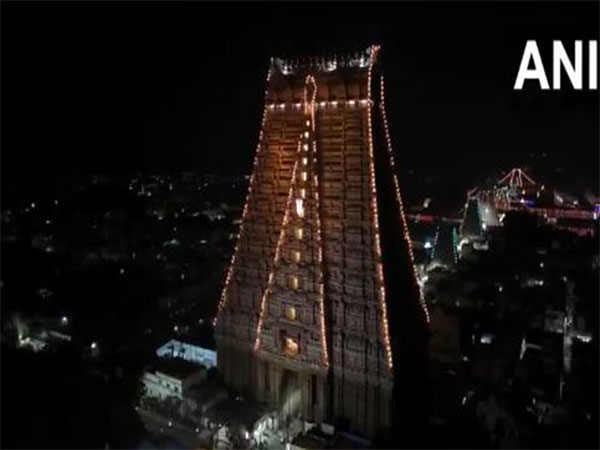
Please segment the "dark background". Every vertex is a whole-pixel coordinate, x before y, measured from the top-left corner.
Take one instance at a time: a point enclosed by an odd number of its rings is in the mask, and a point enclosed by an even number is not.
[[[7,196],[15,185],[37,188],[42,184],[61,181],[72,174],[95,172],[129,173],[138,170],[213,170],[228,173],[248,173],[258,133],[267,65],[271,55],[353,49],[377,42],[383,47],[388,90],[388,109],[405,190],[410,194],[444,194],[455,184],[457,198],[488,175],[518,165],[532,166],[534,178],[550,178],[598,191],[598,91],[574,91],[564,78],[562,91],[541,91],[536,82],[526,82],[524,91],[512,91],[526,39],[538,40],[547,73],[551,77],[552,39],[560,39],[571,53],[574,39],[584,40],[584,83],[587,87],[587,40],[598,38],[599,3],[472,3],[336,4],[156,3],[68,2],[64,3],[2,2],[2,188]]]

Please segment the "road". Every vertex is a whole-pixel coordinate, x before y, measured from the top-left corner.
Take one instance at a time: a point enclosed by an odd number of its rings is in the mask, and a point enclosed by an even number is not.
[[[179,443],[183,449],[198,449],[202,448],[211,449],[210,442],[202,442],[195,430],[183,425],[172,422],[172,427],[169,427],[169,419],[150,411],[139,408],[137,413],[148,431],[159,436],[167,436]]]

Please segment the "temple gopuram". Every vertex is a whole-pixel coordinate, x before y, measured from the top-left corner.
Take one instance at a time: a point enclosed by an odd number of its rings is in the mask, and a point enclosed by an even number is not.
[[[418,415],[420,396],[418,384],[424,379],[425,339],[429,317],[416,274],[410,237],[404,212],[393,147],[385,109],[385,86],[378,45],[356,54],[325,58],[272,59],[267,77],[264,112],[240,230],[214,323],[218,356],[218,368],[227,384],[274,406],[284,416],[300,417],[313,422],[345,423],[347,427],[371,436],[400,422],[410,426],[410,418]]]

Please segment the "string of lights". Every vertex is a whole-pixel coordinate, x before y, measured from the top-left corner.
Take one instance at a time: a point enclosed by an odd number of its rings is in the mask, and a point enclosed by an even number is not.
[[[348,100],[339,100],[315,102],[314,109],[336,108],[339,106],[356,107],[367,107],[369,103],[368,99],[350,99]],[[301,110],[303,105],[306,105],[306,100],[304,104],[300,102],[292,103],[269,103],[266,107],[271,111],[300,110]]]
[[[293,196],[294,187],[298,165],[298,158],[294,164],[292,172],[291,182],[287,198],[286,206],[275,253],[273,265],[267,281],[267,285],[262,295],[259,313],[259,318],[256,331],[256,336],[254,350],[257,351],[260,347],[260,340],[262,328],[264,320],[264,316],[266,301],[273,282],[274,276],[275,268],[279,260],[281,247],[285,237],[285,230],[289,219]],[[301,142],[299,142],[298,147],[297,154],[300,154],[301,150]]]
[[[369,108],[367,116],[368,120],[369,158],[372,211],[373,228],[375,235],[375,250],[377,258],[377,273],[379,285],[378,290],[378,294],[380,306],[382,312],[383,324],[382,330],[387,362],[390,373],[393,371],[393,363],[389,332],[386,300],[385,283],[383,270],[379,226],[379,222],[375,174],[374,157],[371,108]],[[373,46],[369,63],[367,89],[369,104],[373,105],[371,100],[372,96],[371,90],[372,70],[379,46]]]
[[[318,295],[319,301],[319,312],[320,328],[323,363],[325,367],[329,367],[329,362],[326,338],[326,332],[324,312],[324,283],[323,256],[320,215],[320,205],[318,181],[318,172],[315,170],[313,187],[315,204],[315,214],[317,226],[317,240],[319,272],[319,291]],[[308,75],[306,79],[306,84],[312,83],[313,89],[313,95],[310,103],[310,107],[307,103],[307,108],[311,118],[307,124],[313,136],[312,143],[313,160],[316,165],[317,161],[317,154],[316,139],[314,139],[315,127],[315,113],[317,86],[313,76]],[[305,99],[306,97],[306,89],[305,91]]]
[[[305,113],[307,117],[305,131],[301,133],[297,152],[298,156],[292,174],[291,183],[280,233],[276,249],[273,267],[267,282],[267,287],[264,292],[261,301],[254,350],[259,351],[261,342],[261,333],[264,322],[264,317],[266,305],[274,277],[274,272],[280,256],[282,244],[285,240],[285,233],[289,220],[295,190],[298,190],[297,183],[297,169],[301,160],[304,167],[309,160],[301,151],[308,151],[312,139],[312,146],[313,162],[316,162],[317,149],[314,137],[315,127],[315,111],[317,87],[314,77],[308,75],[304,84],[312,87],[312,98],[308,100],[308,89],[304,90],[304,101]],[[319,270],[319,276],[318,280],[319,286],[318,299],[319,309],[320,329],[323,363],[327,368],[329,364],[326,337],[324,311],[324,293],[321,227],[319,213],[318,178],[315,173],[313,189],[315,200],[315,214],[317,226],[317,241]],[[298,219],[304,219],[304,214],[302,200],[305,196],[301,195],[296,201]],[[302,181],[308,181],[308,174],[304,171]],[[304,192],[305,188],[301,188],[300,192]]]
[[[380,90],[381,100],[380,105],[384,126],[387,148],[390,159],[396,195],[400,210],[400,217],[403,230],[403,236],[407,244],[409,258],[411,263],[414,277],[414,281],[418,289],[419,295],[419,300],[425,316],[428,325],[430,322],[430,315],[424,298],[422,289],[418,281],[418,275],[414,258],[414,253],[411,239],[409,233],[399,184],[398,180],[393,151],[385,107],[385,85],[383,75],[380,76]]]
[[[458,246],[458,239],[457,234],[456,227],[452,227],[452,243],[453,253],[454,263],[457,264],[458,262],[458,256],[457,252]]]
[[[481,233],[486,230],[486,225],[483,221],[481,211],[481,206],[479,200],[476,200],[477,204],[477,215],[478,219],[479,229]]]
[[[262,116],[261,124],[258,141],[252,168],[252,173],[248,185],[248,189],[242,214],[241,224],[236,237],[236,243],[227,272],[224,285],[218,305],[216,314],[213,320],[213,327],[217,326],[219,316],[227,301],[227,291],[233,275],[233,270],[238,253],[244,229],[245,220],[248,212],[250,199],[252,194],[258,163],[260,159],[265,125],[267,117],[267,106],[266,102],[268,97],[268,89],[265,88],[264,98],[265,100],[265,105]],[[272,74],[272,63],[266,78],[267,86]]]
[[[433,246],[432,250],[431,259],[433,261],[435,257],[436,250],[439,237],[440,227],[438,226],[436,230],[436,234],[435,234]]]

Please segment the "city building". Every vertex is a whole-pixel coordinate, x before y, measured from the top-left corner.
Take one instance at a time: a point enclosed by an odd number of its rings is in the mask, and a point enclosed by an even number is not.
[[[452,269],[458,264],[458,239],[457,226],[445,224],[441,224],[437,226],[431,247],[430,262],[428,268],[433,269],[437,267],[441,267],[447,269]]]
[[[386,119],[384,82],[379,47],[373,46],[358,54],[326,58],[273,59],[268,74],[263,121],[243,218],[215,321],[219,370],[228,384],[276,407],[284,416],[300,416],[317,423],[338,418],[347,421],[348,427],[371,435],[401,419],[411,432],[410,422],[419,416],[423,404],[418,383],[424,381],[428,314],[418,283],[396,170],[391,138]]]
[[[216,351],[202,347],[199,345],[175,339],[172,339],[157,349],[156,353],[158,357],[163,358],[167,357],[178,358],[201,365],[209,369],[217,366],[217,356]]]
[[[156,398],[159,400],[165,400],[172,397],[182,400],[191,386],[200,383],[206,379],[206,368],[200,368],[196,365],[180,359],[160,359],[155,367],[145,372],[142,377],[142,382],[144,386],[146,396]]]

